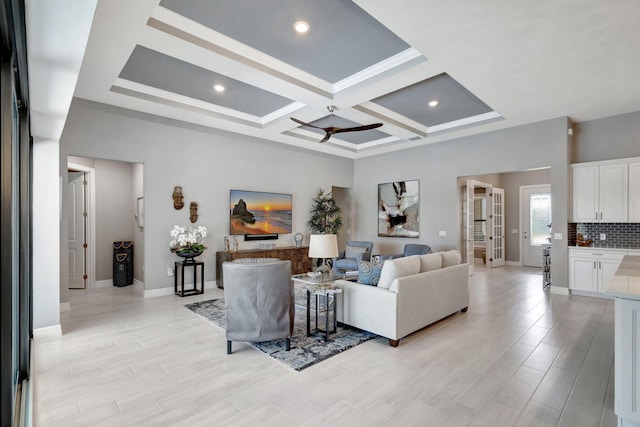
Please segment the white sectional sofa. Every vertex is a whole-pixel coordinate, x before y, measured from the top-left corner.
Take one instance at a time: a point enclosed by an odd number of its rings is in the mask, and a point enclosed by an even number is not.
[[[399,340],[413,332],[431,324],[460,310],[466,313],[469,303],[468,280],[468,265],[460,262],[460,254],[456,250],[422,255],[416,255],[385,261],[381,271],[377,287],[344,280],[339,280],[334,283],[344,291],[338,297],[336,308],[338,321],[388,338],[390,345],[395,347],[399,344]]]

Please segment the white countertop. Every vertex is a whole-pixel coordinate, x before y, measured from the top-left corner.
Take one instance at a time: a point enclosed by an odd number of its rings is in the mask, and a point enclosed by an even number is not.
[[[615,297],[627,299],[640,300],[640,256],[630,255],[626,255],[615,274],[607,286],[606,293]]]
[[[568,250],[577,250],[584,251],[599,252],[603,251],[608,252],[621,252],[636,251],[640,250],[637,248],[630,248],[614,247],[592,246],[585,246],[587,247],[579,246],[568,246]]]

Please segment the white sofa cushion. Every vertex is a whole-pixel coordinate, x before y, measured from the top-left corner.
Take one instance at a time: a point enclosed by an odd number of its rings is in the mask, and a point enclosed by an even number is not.
[[[416,255],[412,256],[404,257],[390,260],[386,260],[383,266],[378,284],[378,287],[388,289],[396,278],[420,273],[420,256]]]
[[[420,260],[420,273],[435,270],[442,268],[442,258],[441,253],[437,252],[435,253],[427,254],[419,256]]]
[[[458,250],[451,250],[447,251],[441,252],[442,258],[442,268],[449,267],[451,266],[460,264],[461,260],[461,256]]]

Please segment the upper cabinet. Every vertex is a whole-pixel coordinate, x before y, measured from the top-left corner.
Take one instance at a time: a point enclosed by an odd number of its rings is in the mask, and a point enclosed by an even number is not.
[[[629,163],[629,212],[629,222],[640,223],[640,161],[635,161]]]
[[[619,162],[604,162],[572,165],[572,192],[573,202],[572,217],[574,222],[629,222],[629,163],[625,161]],[[640,187],[635,190],[640,192]]]

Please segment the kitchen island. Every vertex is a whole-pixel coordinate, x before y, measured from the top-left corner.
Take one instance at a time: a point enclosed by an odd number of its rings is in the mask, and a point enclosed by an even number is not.
[[[606,294],[615,297],[615,412],[618,417],[618,426],[640,427],[640,256],[626,255],[616,272],[606,287]]]

